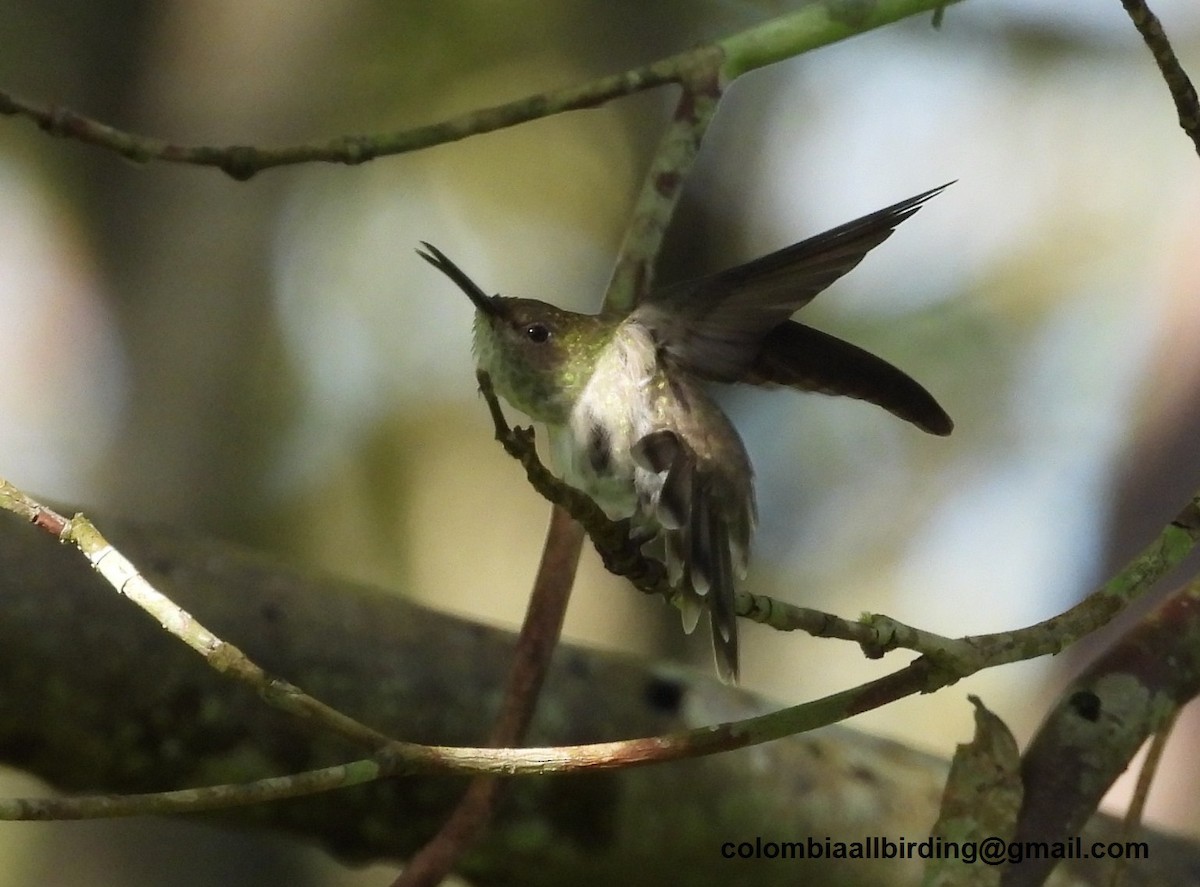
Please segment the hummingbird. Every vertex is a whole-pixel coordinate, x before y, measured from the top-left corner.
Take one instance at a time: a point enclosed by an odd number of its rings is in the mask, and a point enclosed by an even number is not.
[[[575,313],[538,300],[488,294],[438,249],[424,241],[418,254],[457,285],[474,304],[473,351],[478,367],[508,403],[547,427],[554,468],[565,482],[589,495],[612,520],[629,519],[630,539],[665,564],[686,632],[693,631],[702,612],[707,609],[718,675],[728,684],[738,680],[739,664],[734,584],[744,576],[757,515],[751,462],[739,434],[705,388],[709,382],[778,386],[866,400],[933,435],[949,435],[954,423],[929,392],[900,369],[856,346],[789,318],[858,263],[926,202],[949,185],[943,185],[732,269],[656,289],[627,313]]]

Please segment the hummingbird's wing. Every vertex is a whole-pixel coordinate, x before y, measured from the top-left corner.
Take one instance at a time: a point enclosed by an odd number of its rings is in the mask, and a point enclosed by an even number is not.
[[[708,609],[715,663],[721,680],[736,684],[739,671],[738,638],[735,607],[736,580],[745,575],[749,543],[755,519],[753,488],[748,484],[740,491],[717,464],[701,460],[676,431],[665,429],[650,433],[639,440],[632,449],[633,458],[643,468],[663,478],[657,493],[647,504],[653,523],[659,527],[668,575],[677,592],[684,629],[689,633],[695,628],[702,610]]]
[[[723,382],[739,382],[758,355],[764,337],[828,286],[855,267],[870,250],[888,238],[900,223],[914,214],[922,204],[946,188],[948,183],[743,265],[705,278],[678,283],[651,294],[631,315],[652,331],[660,347],[675,363],[701,378]]]
[[[873,403],[929,433],[943,436],[951,434],[953,421],[927,390],[904,372],[882,359],[854,345],[815,329],[790,320],[768,333],[761,350],[742,381],[758,385],[783,385],[801,390],[860,399]]]

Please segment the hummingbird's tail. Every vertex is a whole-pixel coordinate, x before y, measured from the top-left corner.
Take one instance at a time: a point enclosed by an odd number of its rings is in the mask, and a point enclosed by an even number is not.
[[[723,682],[736,684],[740,675],[739,648],[735,606],[735,575],[727,529],[720,526],[721,521],[714,521],[708,530],[709,540],[698,545],[686,529],[664,531],[668,571],[668,575],[675,577],[676,597],[675,603],[679,610],[684,631],[690,635],[695,629],[703,610],[708,610],[713,652],[718,675]],[[696,557],[697,547],[703,551],[701,560]],[[702,559],[712,556],[711,563]]]

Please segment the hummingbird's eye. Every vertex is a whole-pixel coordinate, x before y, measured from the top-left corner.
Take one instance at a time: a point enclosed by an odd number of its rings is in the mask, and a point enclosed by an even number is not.
[[[550,338],[551,333],[548,327],[539,323],[527,325],[524,331],[527,338],[532,342],[538,344],[546,342]]]

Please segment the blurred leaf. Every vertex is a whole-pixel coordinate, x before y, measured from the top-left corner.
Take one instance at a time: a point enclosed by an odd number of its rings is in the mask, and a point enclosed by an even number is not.
[[[971,743],[959,745],[954,756],[944,792],[939,818],[933,829],[933,836],[958,843],[973,842],[978,846],[989,839],[998,839],[1006,843],[1014,835],[1023,792],[1020,773],[1020,758],[1016,742],[1007,726],[984,706],[979,697],[971,696],[970,700],[975,707],[975,735]],[[932,859],[927,867],[925,884],[946,887],[957,885],[999,884],[1002,868],[978,861],[967,863],[958,858]]]

